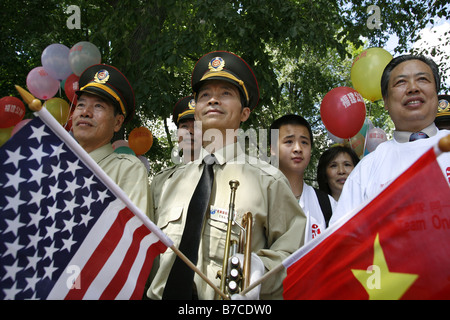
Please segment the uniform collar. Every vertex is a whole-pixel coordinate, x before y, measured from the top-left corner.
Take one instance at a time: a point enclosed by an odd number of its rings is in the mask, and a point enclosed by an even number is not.
[[[397,131],[396,129],[393,133],[393,136],[396,141],[402,143],[409,142],[409,139],[412,133],[414,133],[415,132],[401,131]],[[437,128],[435,124],[433,122],[432,124],[420,131],[425,133],[430,137],[434,136],[437,132]]]
[[[114,150],[111,143],[109,143],[97,149],[96,149],[89,153],[89,154],[94,161],[98,163],[109,155],[114,152]]]
[[[236,143],[226,145],[225,147],[219,150],[218,150],[213,153],[216,158],[216,162],[221,165],[222,165],[236,158],[241,158],[239,157],[245,156],[245,154],[239,142],[234,142]],[[200,155],[198,159],[195,161],[197,164],[201,164],[203,160],[209,153],[208,151],[207,151],[202,147],[200,151]]]

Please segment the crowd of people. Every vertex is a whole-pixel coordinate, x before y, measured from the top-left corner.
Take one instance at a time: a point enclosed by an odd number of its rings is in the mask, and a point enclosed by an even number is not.
[[[229,215],[230,181],[237,180],[239,185],[235,197],[235,219],[240,222],[246,212],[253,212],[251,251],[252,273],[262,275],[275,267],[296,250],[321,235],[329,225],[333,224],[366,200],[375,195],[441,138],[449,134],[448,125],[450,110],[444,102],[438,113],[440,80],[438,68],[432,60],[421,56],[407,55],[394,58],[384,70],[381,82],[384,104],[395,126],[392,140],[383,143],[361,160],[350,147],[332,146],[321,155],[317,170],[318,189],[305,183],[304,174],[309,163],[314,145],[314,139],[310,124],[300,115],[284,115],[272,123],[270,130],[277,130],[278,138],[270,147],[272,156],[277,159],[278,168],[245,153],[245,147],[239,143],[236,134],[242,123],[249,118],[259,99],[259,87],[251,66],[239,56],[225,51],[215,51],[202,56],[194,67],[191,81],[193,94],[178,101],[173,110],[173,121],[177,127],[181,159],[179,163],[156,174],[149,185],[147,171],[139,159],[131,155],[115,153],[111,145],[112,137],[134,112],[135,105],[133,89],[125,76],[114,67],[101,64],[90,67],[80,76],[78,100],[73,116],[73,133],[76,140],[154,223],[173,240],[175,245],[210,279],[219,285],[220,280],[215,278],[222,267]],[[155,261],[145,294],[148,299],[215,299],[215,291],[209,286],[169,249]],[[278,272],[249,293],[248,298],[281,299],[284,272]],[[448,177],[450,170],[450,155],[444,154],[438,159],[444,175]],[[234,223],[231,238],[238,241],[240,228]]]

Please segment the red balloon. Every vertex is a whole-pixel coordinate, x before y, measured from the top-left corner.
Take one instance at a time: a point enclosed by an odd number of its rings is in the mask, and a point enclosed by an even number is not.
[[[23,102],[19,99],[11,96],[7,96],[0,99],[0,128],[8,128],[14,126],[22,120],[25,114],[25,107]]]
[[[68,99],[70,104],[76,105],[77,101],[77,95],[74,93],[79,90],[79,78],[80,77],[75,74],[70,74],[72,75],[68,76],[65,82],[64,86],[64,90],[66,95]]]
[[[348,139],[356,135],[362,127],[364,123],[366,114],[366,109],[364,101],[361,95],[354,89],[347,87],[339,87],[333,89],[327,93],[321,103],[320,112],[323,123],[330,133],[340,138]]]

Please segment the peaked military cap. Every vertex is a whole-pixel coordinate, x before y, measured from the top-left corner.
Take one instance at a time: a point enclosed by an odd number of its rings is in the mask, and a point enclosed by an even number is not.
[[[192,74],[191,83],[194,94],[197,94],[203,83],[208,80],[222,80],[227,81],[237,86],[244,98],[246,105],[243,107],[248,107],[252,110],[255,108],[259,100],[259,89],[257,80],[250,66],[240,57],[230,52],[224,51],[215,51],[207,54],[199,59],[195,66]]]
[[[194,96],[188,96],[181,99],[175,104],[172,115],[172,119],[176,126],[179,127],[179,121],[186,119],[194,119],[195,107],[195,103]]]
[[[114,105],[119,107],[125,117],[125,122],[131,119],[134,113],[135,107],[135,99],[134,92],[127,78],[116,68],[112,66],[104,64],[98,64],[88,67],[81,75],[79,81],[79,90],[76,92],[79,97],[84,92],[101,96],[111,101]]]

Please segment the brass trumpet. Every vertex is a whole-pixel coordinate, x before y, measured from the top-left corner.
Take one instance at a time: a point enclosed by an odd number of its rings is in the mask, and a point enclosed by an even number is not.
[[[242,225],[235,222],[235,199],[236,191],[239,185],[239,181],[235,180],[230,180],[229,183],[231,189],[228,216],[227,232],[222,269],[217,272],[217,277],[221,279],[220,286],[220,290],[228,296],[230,296],[243,290],[249,285],[251,265],[251,244],[253,217],[251,212],[246,212],[242,220]],[[231,240],[231,232],[233,223],[236,223],[241,229],[239,237],[239,243],[235,240]],[[241,268],[238,257],[232,257],[230,262],[230,257],[237,253],[244,253],[244,259],[242,268]],[[231,265],[229,266],[229,260]]]

